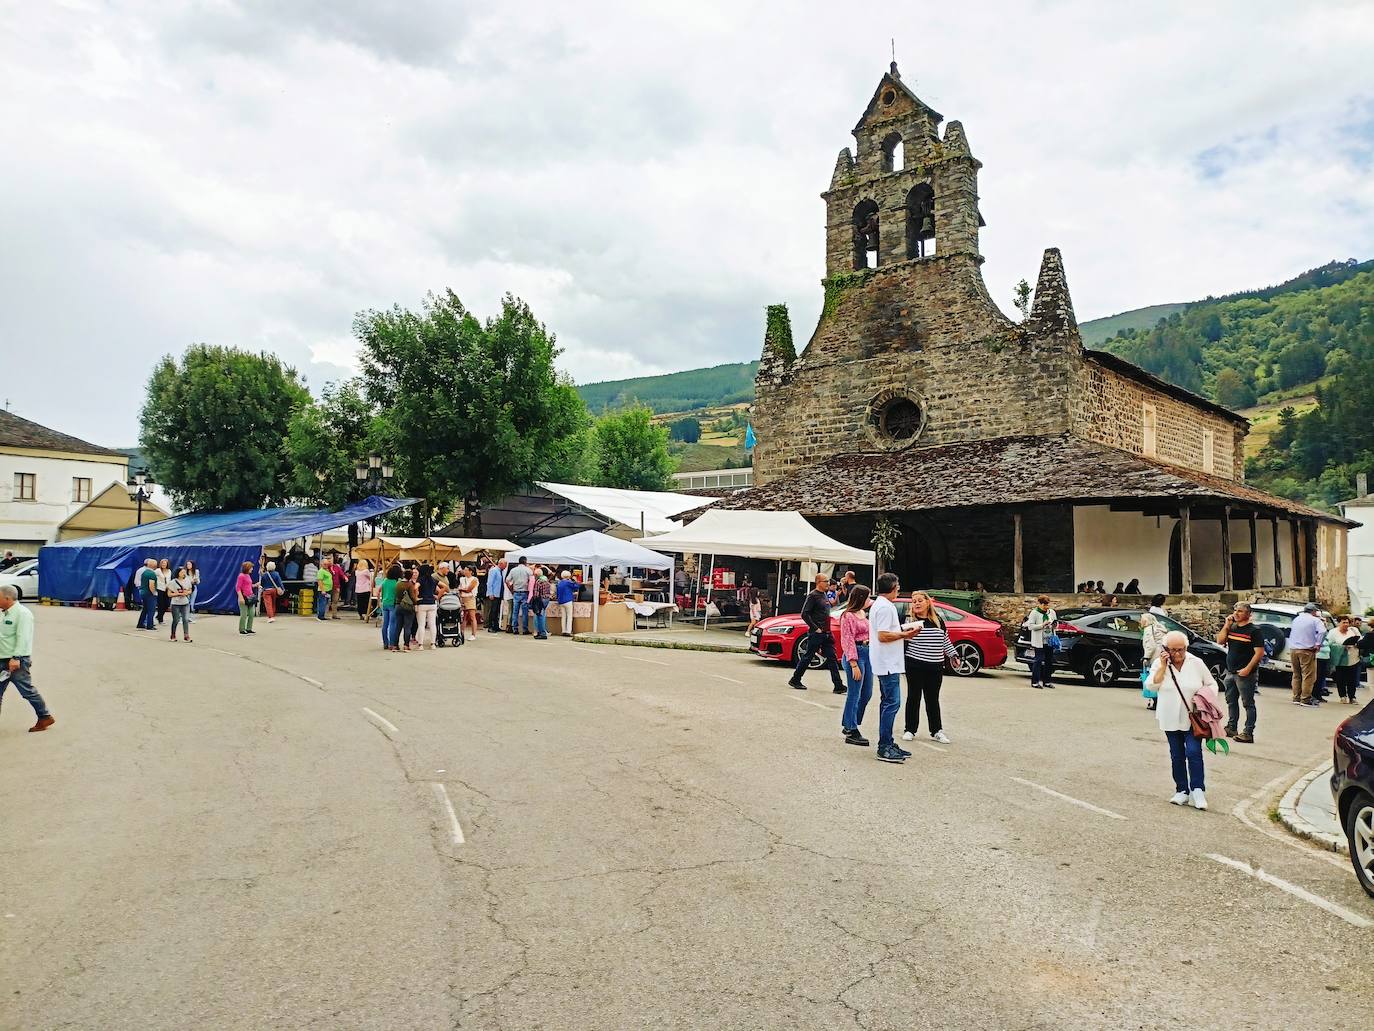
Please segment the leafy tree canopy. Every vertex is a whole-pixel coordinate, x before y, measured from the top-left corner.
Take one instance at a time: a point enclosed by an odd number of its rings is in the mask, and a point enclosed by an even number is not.
[[[287,431],[286,446],[291,468],[290,485],[293,497],[304,503],[330,507],[340,507],[364,497],[374,489],[367,482],[356,479],[355,468],[364,464],[369,453],[381,452],[390,438],[383,416],[376,414],[364,396],[361,381],[354,379],[326,386],[319,403],[300,407],[292,418]]]
[[[311,399],[295,370],[283,365],[277,357],[198,343],[187,350],[180,362],[168,355],[157,364],[150,379],[141,418],[140,446],[179,506],[191,509],[244,509],[284,503],[292,497],[291,468],[280,430]]]
[[[595,466],[595,481],[598,485],[628,489],[661,490],[670,488],[675,463],[668,453],[668,430],[651,422],[651,410],[641,407],[606,415],[596,420],[593,432],[593,447]]]
[[[701,423],[696,417],[688,417],[672,422],[670,429],[670,439],[689,443],[697,443],[701,436]]]

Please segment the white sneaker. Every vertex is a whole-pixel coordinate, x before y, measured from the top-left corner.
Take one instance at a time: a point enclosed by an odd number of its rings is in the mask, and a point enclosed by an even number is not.
[[[911,732],[904,732],[902,735],[902,741],[910,741],[914,740],[914,734]]]
[[[1207,805],[1205,795],[1202,789],[1193,789],[1191,793],[1191,802],[1194,808],[1200,810],[1207,810]]]
[[[1187,792],[1181,791],[1174,794],[1169,800],[1173,805],[1182,806],[1188,804],[1189,800],[1189,793]]]
[[[941,730],[931,735],[933,741],[944,744],[950,744],[952,743],[949,737],[945,734],[943,730]]]

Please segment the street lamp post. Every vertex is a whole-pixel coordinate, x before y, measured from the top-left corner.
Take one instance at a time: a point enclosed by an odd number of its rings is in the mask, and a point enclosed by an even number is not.
[[[390,463],[385,463],[380,455],[373,453],[368,455],[365,464],[361,463],[355,467],[355,476],[359,482],[365,484],[368,493],[375,494],[384,490],[385,484],[394,478],[394,468]],[[376,538],[376,516],[369,519],[372,539]]]
[[[152,495],[144,490],[145,484],[151,487],[155,485],[145,470],[136,473],[132,480],[128,481],[126,486],[132,488],[136,487],[136,491],[130,491],[131,498],[137,501],[137,526],[141,526],[143,505],[147,501],[151,501]]]

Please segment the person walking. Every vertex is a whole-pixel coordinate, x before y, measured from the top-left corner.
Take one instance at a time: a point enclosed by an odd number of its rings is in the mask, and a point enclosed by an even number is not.
[[[820,654],[824,661],[823,667],[830,671],[833,693],[846,693],[845,684],[840,680],[838,665],[830,623],[830,603],[828,598],[829,580],[825,574],[817,574],[813,590],[809,592],[803,604],[800,614],[807,627],[807,633],[797,651],[794,673],[787,683],[796,690],[806,690],[802,678],[814,656]]]
[[[354,576],[355,583],[354,594],[357,611],[360,621],[367,621],[372,596],[373,582],[373,572],[368,561],[360,558],[355,565]]]
[[[573,634],[574,605],[579,593],[579,584],[572,579],[571,572],[565,569],[561,573],[556,587],[555,596],[560,608],[562,623],[562,636],[570,638]]]
[[[1252,612],[1249,602],[1239,602],[1234,607],[1233,614],[1228,616],[1216,640],[1227,648],[1226,667],[1224,682],[1227,716],[1225,731],[1227,736],[1241,743],[1252,743],[1257,720],[1257,708],[1255,700],[1258,669],[1265,655],[1264,642],[1251,618]],[[1240,709],[1243,705],[1245,715],[1244,730],[1238,730]]]
[[[169,585],[172,573],[169,560],[164,558],[158,562],[156,570],[157,614],[157,626],[163,625],[170,603]]]
[[[334,554],[331,558],[329,567],[332,578],[329,607],[328,611],[331,619],[335,620],[339,619],[338,611],[342,598],[347,575],[339,559],[338,554]]]
[[[170,640],[175,641],[179,621],[183,630],[183,641],[190,642],[189,629],[189,617],[192,588],[192,582],[183,567],[176,567],[169,582],[169,610],[172,620],[171,625]]]
[[[137,582],[141,606],[140,616],[136,628],[140,630],[154,630],[155,614],[157,599],[157,582],[156,561],[150,558],[145,561],[143,569],[138,573]]]
[[[1054,667],[1054,650],[1048,640],[1058,615],[1050,605],[1050,598],[1041,594],[1021,625],[1030,631],[1030,643],[1034,656],[1030,669],[1031,685],[1035,689],[1055,687],[1051,680]]]
[[[378,590],[381,610],[381,632],[384,650],[395,652],[399,651],[399,617],[397,607],[397,596],[402,569],[399,564],[393,563],[387,570]]]
[[[1292,703],[1315,708],[1318,704],[1312,697],[1316,676],[1316,654],[1326,637],[1327,629],[1317,614],[1320,608],[1310,601],[1294,619],[1289,634],[1289,654],[1292,667]]]
[[[1157,594],[1152,597],[1150,606],[1141,618],[1143,662],[1140,677],[1142,685],[1142,693],[1146,700],[1146,709],[1151,712],[1157,708],[1157,693],[1149,681],[1154,662],[1161,650],[1164,637],[1169,630],[1160,618],[1167,615],[1164,609],[1165,595]]]
[[[192,584],[191,594],[189,600],[189,622],[195,623],[196,619],[196,603],[201,580],[201,575],[194,561],[188,559],[184,565],[185,572]]]
[[[328,562],[322,561],[321,565],[317,567],[314,577],[316,587],[315,612],[318,621],[326,621],[334,584],[332,571]]]
[[[1331,668],[1339,699],[1348,704],[1354,704],[1360,657],[1358,647],[1361,635],[1353,624],[1351,615],[1343,615],[1338,618],[1336,626],[1328,632],[1326,642],[1332,650]]]
[[[505,583],[507,563],[505,559],[499,559],[487,573],[486,596],[486,628],[489,633],[500,632],[503,603],[506,593]]]
[[[511,617],[508,627],[509,632],[516,634],[529,633],[527,622],[529,593],[532,575],[525,557],[520,555],[516,566],[508,570],[506,578],[506,586],[511,595],[512,600]]]
[[[430,650],[435,649],[438,590],[438,584],[433,567],[426,563],[420,566],[417,583],[417,613],[419,650],[423,651],[427,643]]]
[[[268,617],[267,622],[275,622],[277,604],[279,599],[284,593],[284,584],[274,561],[267,561],[260,581],[262,605]]]
[[[1188,652],[1188,637],[1180,631],[1170,631],[1165,637],[1163,649],[1154,664],[1151,681],[1159,695],[1157,718],[1169,744],[1175,793],[1168,801],[1179,806],[1191,803],[1195,809],[1206,810],[1205,777],[1201,738],[1194,734],[1189,714],[1196,706],[1196,698],[1200,692],[1207,692],[1215,700],[1217,687],[1205,662]]]
[[[920,703],[924,697],[929,732],[933,741],[944,744],[952,743],[943,730],[940,694],[946,662],[957,662],[957,655],[950,640],[944,621],[929,595],[919,591],[913,594],[908,619],[908,626],[914,626],[916,633],[904,646],[904,660],[908,691],[905,712],[904,741],[914,740],[920,724]]]
[[[243,562],[235,583],[235,590],[239,607],[239,634],[244,635],[254,634],[253,625],[256,608],[255,588],[252,577],[253,565],[251,561]]]
[[[0,585],[0,704],[8,685],[13,684],[22,698],[30,704],[36,714],[36,721],[28,732],[44,732],[56,722],[38,691],[33,686],[31,672],[34,636],[32,611],[19,602],[19,589],[12,584]]]
[[[870,660],[873,674],[878,683],[880,695],[879,724],[879,740],[876,756],[881,762],[902,763],[912,754],[899,747],[893,739],[895,719],[901,707],[901,676],[904,671],[904,644],[918,633],[915,627],[903,630],[895,603],[899,583],[896,574],[884,573],[878,577],[876,585],[878,595],[869,612],[870,636]]]
[[[541,568],[532,580],[530,606],[534,616],[535,630],[534,640],[547,640],[547,609],[552,597],[552,586],[546,571]]]
[[[842,731],[846,743],[866,747],[870,744],[860,731],[867,705],[872,696],[873,676],[870,654],[871,629],[864,610],[871,593],[867,586],[855,584],[849,587],[845,607],[840,617],[841,655],[845,663],[848,687],[842,718]]]

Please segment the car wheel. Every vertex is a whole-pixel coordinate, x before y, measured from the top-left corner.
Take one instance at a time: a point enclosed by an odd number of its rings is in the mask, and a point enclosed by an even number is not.
[[[1361,793],[1353,801],[1346,815],[1345,826],[1351,861],[1360,884],[1370,896],[1374,898],[1374,797]]]
[[[807,669],[812,670],[821,669],[826,663],[825,657],[821,652],[817,651],[816,653],[812,654],[808,662]]]
[[[1219,661],[1210,666],[1209,669],[1214,679],[1219,686],[1223,684],[1226,674],[1226,667],[1224,661]]]
[[[1093,656],[1088,665],[1085,675],[1088,681],[1098,686],[1108,686],[1119,678],[1121,670],[1120,665],[1112,655],[1106,652],[1098,652]]]
[[[977,645],[970,641],[959,641],[952,646],[957,657],[952,664],[953,672],[960,677],[970,677],[980,672],[984,664],[984,657]]]

